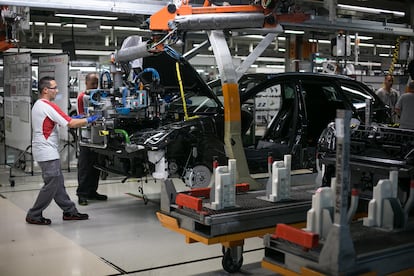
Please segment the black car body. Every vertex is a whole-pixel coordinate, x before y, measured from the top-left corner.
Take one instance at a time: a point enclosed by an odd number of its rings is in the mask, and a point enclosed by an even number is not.
[[[368,98],[372,106],[372,115],[371,120],[377,122],[388,122],[390,118],[389,110],[373,92],[364,84],[347,77],[335,75],[327,75],[308,73],[283,73],[272,76],[268,79],[241,93],[241,100],[244,109],[251,110],[255,115],[254,126],[250,129],[256,133],[246,133],[244,137],[252,139],[245,139],[245,151],[251,172],[262,171],[267,167],[263,160],[266,155],[271,154],[275,160],[281,160],[285,154],[292,154],[292,165],[293,169],[306,168],[316,168],[315,159],[317,143],[320,135],[327,125],[335,119],[337,109],[347,109],[353,111],[353,117],[363,122],[365,121],[365,106]]]
[[[152,173],[155,177],[178,176],[185,178],[191,186],[203,186],[208,185],[211,175],[213,159],[216,158],[220,164],[226,164],[227,158],[224,145],[224,111],[220,91],[221,84],[212,88],[208,86],[190,64],[177,54],[164,53],[144,58],[143,71],[139,76],[144,93],[149,100],[137,107],[125,108],[118,99],[120,95],[110,95],[112,106],[111,110],[101,110],[104,120],[90,128],[91,134],[85,139],[81,138],[81,144],[93,148],[100,156],[97,166],[101,169],[132,177],[142,177]],[[315,168],[315,153],[318,137],[327,124],[334,120],[336,109],[352,109],[356,118],[364,114],[365,99],[372,99],[374,113],[373,121],[387,121],[388,110],[368,87],[349,78],[338,76],[303,73],[285,73],[275,75],[266,75],[256,74],[243,76],[239,82],[242,117],[242,137],[249,168],[251,173],[267,171],[267,158],[270,153],[275,160],[282,159],[285,154],[292,154],[292,164],[294,168]],[[130,102],[136,101],[137,96],[130,96]],[[97,137],[96,133],[104,133],[104,137]],[[181,79],[183,88],[181,91],[179,79]],[[129,88],[130,93],[138,91]],[[185,102],[181,97],[185,94]],[[127,101],[123,97],[122,104]]]
[[[371,199],[373,188],[382,179],[390,179],[392,171],[398,172],[398,186],[403,193],[398,193],[404,197],[404,193],[408,193],[410,189],[410,183],[414,176],[414,130],[391,127],[385,124],[372,123],[368,125],[352,125],[351,131],[349,135],[349,142],[350,146],[349,159],[350,181],[351,187],[360,190],[360,198]],[[321,186],[330,186],[332,178],[335,177],[336,169],[336,138],[335,123],[331,123],[323,130],[318,143],[318,158],[323,169],[320,173]]]

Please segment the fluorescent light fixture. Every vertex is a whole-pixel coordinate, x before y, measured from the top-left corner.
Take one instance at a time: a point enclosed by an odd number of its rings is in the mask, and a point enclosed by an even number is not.
[[[11,48],[6,51],[7,52],[14,52],[12,53],[19,52],[30,52],[36,54],[60,54],[64,52],[60,49],[43,49],[25,48],[21,48],[19,49],[15,48]],[[103,56],[108,56],[114,53],[112,52],[114,51],[105,51],[85,50],[76,50],[76,55],[80,55],[80,56],[84,55]]]
[[[308,39],[308,42],[310,42],[322,44],[329,44],[332,42],[328,40],[316,39]]]
[[[303,34],[306,32],[303,31],[298,30],[300,31],[297,30],[285,30],[284,33],[289,34]]]
[[[363,12],[376,14],[387,13],[392,14],[395,16],[403,17],[405,16],[405,12],[401,12],[397,11],[387,10],[372,8],[363,7],[359,6],[347,5],[342,4],[338,4],[338,8],[340,8],[348,10]]]
[[[390,57],[393,55],[389,54],[379,54],[380,57]]]
[[[284,63],[285,61],[285,59],[283,58],[267,57],[259,57],[255,60],[258,62],[269,62],[280,63]],[[244,60],[248,57],[245,56],[241,56],[239,57],[242,61]]]
[[[391,49],[396,47],[393,45],[387,45],[377,44],[376,47],[378,48],[382,48]]]
[[[144,30],[140,28],[136,27],[130,27],[118,26],[114,26],[114,30],[125,31],[148,31],[149,33],[149,30]]]
[[[363,40],[370,40],[374,38],[372,36],[368,36],[358,35],[358,39]],[[355,39],[355,35],[350,35],[348,36],[352,39]]]
[[[273,68],[284,69],[285,67],[285,65],[267,65],[264,67],[269,68]]]
[[[104,20],[118,20],[118,17],[112,16],[104,16],[86,15],[76,14],[72,14],[56,13],[55,16],[60,17],[78,18],[87,19]]]

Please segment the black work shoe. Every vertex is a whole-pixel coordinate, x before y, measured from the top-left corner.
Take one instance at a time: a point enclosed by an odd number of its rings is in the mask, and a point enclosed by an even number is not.
[[[41,225],[49,225],[51,224],[51,220],[47,218],[41,217],[40,219],[36,220],[31,218],[27,216],[26,218],[26,222],[30,224]]]
[[[87,220],[89,217],[89,215],[87,214],[78,213],[74,214],[64,213],[63,216],[63,220]]]
[[[83,197],[79,197],[78,201],[79,205],[85,206],[89,204],[88,203],[87,199]]]
[[[97,193],[94,194],[89,196],[88,195],[88,199],[95,200],[104,201],[108,199],[109,198],[105,195]]]

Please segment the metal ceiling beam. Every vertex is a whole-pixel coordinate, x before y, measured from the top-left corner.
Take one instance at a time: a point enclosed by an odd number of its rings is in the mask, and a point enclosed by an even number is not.
[[[350,19],[344,18],[337,18],[334,22],[330,22],[326,17],[315,16],[308,20],[302,23],[286,22],[280,24],[284,27],[292,27],[305,28],[325,32],[344,30],[358,32],[384,34],[398,36],[398,35],[403,36],[414,37],[414,30],[406,25],[400,24],[394,24],[382,22],[375,21],[361,20]]]
[[[4,0],[1,5],[16,6],[21,6],[33,8],[65,10],[82,11],[92,12],[90,11],[109,13],[134,14],[151,15],[167,5],[168,1],[164,0],[142,0],[138,1],[118,0],[87,0],[89,1],[82,0],[60,1],[36,0],[38,1],[28,0],[14,0],[10,1]]]

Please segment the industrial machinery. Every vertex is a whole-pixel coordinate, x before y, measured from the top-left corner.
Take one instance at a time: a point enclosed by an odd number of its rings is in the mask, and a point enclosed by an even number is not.
[[[220,102],[193,68],[177,53],[171,48],[166,51],[143,59],[143,69],[132,71],[130,81],[124,81],[124,85],[114,89],[110,72],[101,73],[100,89],[91,90],[84,105],[86,114],[99,114],[103,117],[94,124],[81,129],[80,141],[81,145],[90,147],[100,155],[97,166],[103,170],[120,174],[130,177],[142,178],[150,174],[156,179],[165,179],[169,176],[176,176],[195,180],[188,182],[190,186],[198,185],[207,186],[210,180],[212,168],[211,164],[214,156],[225,158],[224,149],[222,139],[224,130],[216,129],[216,120],[222,121],[222,106]],[[189,177],[197,170],[197,177]],[[175,74],[180,74],[178,79]]]
[[[307,17],[300,13],[282,14],[277,7],[266,1],[259,5],[255,3],[243,5],[213,6],[207,0],[202,7],[193,7],[186,1],[177,1],[168,5],[150,18],[149,27],[153,34],[151,40],[143,41],[138,37],[132,37],[125,41],[123,47],[114,54],[114,81],[111,87],[94,91],[90,98],[87,113],[102,113],[102,119],[82,132],[81,143],[102,154],[98,166],[106,170],[123,174],[127,176],[142,177],[151,173],[157,179],[164,179],[177,173],[189,182],[190,186],[207,186],[210,181],[212,169],[211,164],[215,156],[223,163],[229,158],[236,158],[240,164],[238,172],[240,180],[249,180],[254,188],[247,166],[241,139],[241,116],[239,95],[237,81],[249,66],[282,29],[276,29],[276,15],[279,20],[303,20]],[[203,81],[195,80],[193,69],[188,69],[188,62],[169,46],[178,41],[184,32],[193,30],[208,30],[208,36],[217,60],[223,86],[224,106],[211,91]],[[236,73],[235,68],[230,68],[232,64],[224,33],[215,29],[258,28],[269,28],[264,41],[246,62]],[[183,111],[179,114],[174,109],[178,104]]]

